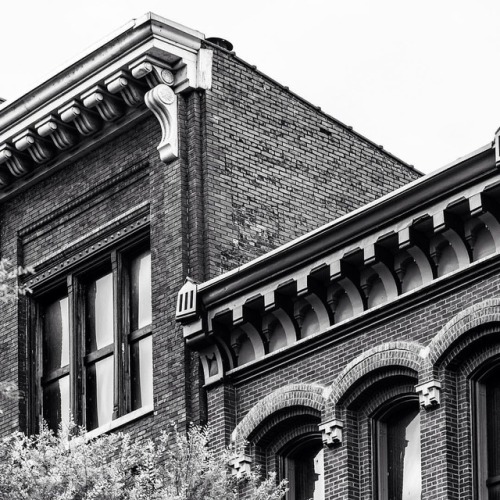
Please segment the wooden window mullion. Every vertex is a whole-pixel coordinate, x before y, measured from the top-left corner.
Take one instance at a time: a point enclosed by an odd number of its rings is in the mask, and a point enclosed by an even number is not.
[[[82,285],[74,275],[68,275],[67,280],[69,307],[70,355],[70,395],[72,416],[75,423],[79,425],[85,425],[85,368],[83,360],[85,349],[85,303]]]
[[[38,432],[42,417],[42,393],[43,357],[42,351],[43,339],[43,332],[40,306],[30,297],[29,302],[28,326],[31,330],[31,334],[28,338],[30,339],[30,349],[32,356],[32,361],[30,365],[34,375],[30,379],[30,384],[33,384],[35,389],[29,405],[31,409],[29,413],[29,422],[31,432]]]
[[[113,277],[113,291],[114,301],[113,308],[114,312],[113,316],[114,338],[114,387],[113,389],[114,399],[113,420],[126,413],[126,407],[125,390],[123,367],[124,352],[125,350],[121,314],[123,306],[122,289],[122,256],[116,251],[111,252],[111,261]]]

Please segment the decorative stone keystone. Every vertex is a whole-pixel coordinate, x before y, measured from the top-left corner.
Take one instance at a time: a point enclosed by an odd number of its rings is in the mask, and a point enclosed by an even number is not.
[[[177,97],[173,90],[166,84],[160,84],[145,94],[145,102],[148,107],[155,115],[160,123],[162,131],[162,138],[157,148],[159,152],[161,160],[166,163],[170,162],[178,158],[179,154],[178,149]]]
[[[440,400],[441,382],[434,380],[429,382],[422,384],[416,386],[415,389],[419,396],[420,406],[425,409],[430,409],[436,407],[440,404]]]
[[[335,419],[329,422],[320,425],[319,429],[322,433],[322,439],[324,444],[330,447],[337,445],[342,443],[343,422]]]
[[[247,474],[251,472],[251,458],[244,453],[240,453],[234,455],[230,461],[230,465],[233,476],[234,474],[238,478],[240,478]]]

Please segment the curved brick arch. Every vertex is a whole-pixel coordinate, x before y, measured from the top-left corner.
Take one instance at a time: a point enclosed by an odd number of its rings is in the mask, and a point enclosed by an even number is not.
[[[372,372],[381,368],[399,367],[403,367],[411,370],[418,374],[422,360],[423,346],[417,343],[402,341],[395,341],[382,344],[366,351],[347,364],[345,368],[340,372],[332,386],[332,391],[328,401],[328,408],[334,411],[338,404],[360,379]]]
[[[264,398],[255,405],[235,428],[231,436],[232,443],[246,441],[252,432],[265,420],[276,412],[287,408],[291,408],[295,406],[302,406],[311,408],[320,412],[322,411],[325,403],[325,389],[322,385],[308,384],[291,384],[278,389]]]
[[[500,323],[500,299],[495,298],[486,300],[477,304],[473,305],[462,311],[450,320],[436,335],[430,343],[427,349],[426,371],[429,376],[436,365],[448,348],[462,336],[471,330],[492,323]]]

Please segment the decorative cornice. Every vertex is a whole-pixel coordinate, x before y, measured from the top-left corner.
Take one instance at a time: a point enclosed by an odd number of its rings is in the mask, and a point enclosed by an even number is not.
[[[152,14],[148,15],[130,24],[114,36],[18,99],[0,106],[0,200],[22,188],[39,176],[42,171],[46,173],[75,157],[82,151],[94,146],[145,113],[144,99],[147,94],[148,106],[159,120],[162,128],[162,140],[158,148],[163,161],[170,161],[178,157],[177,94],[192,89],[209,89],[211,84],[211,51],[201,48],[202,34]]]
[[[455,274],[460,274],[486,259],[492,259],[500,255],[500,206],[497,201],[500,193],[500,178],[494,164],[492,148],[480,153],[474,164],[470,159],[462,167],[460,177],[468,175],[468,182],[450,183],[425,204],[406,205],[407,200],[414,200],[417,191],[427,187],[427,193],[437,191],[433,183],[419,183],[401,191],[401,195],[384,200],[385,211],[377,204],[349,215],[300,241],[286,246],[245,266],[212,281],[194,286],[187,282],[179,294],[191,293],[196,307],[178,310],[176,319],[183,324],[184,337],[189,347],[200,352],[212,352],[208,346],[216,344],[223,359],[223,373],[216,371],[219,377],[306,341],[305,337],[320,335],[339,325],[356,320],[369,312],[399,301]],[[244,339],[253,346],[254,357],[240,364],[233,333],[247,332]],[[315,331],[304,330],[301,315],[313,311]],[[474,247],[475,236],[479,231],[488,236],[490,243],[482,249]],[[444,256],[450,247],[457,262],[449,267]],[[351,310],[341,307],[342,300],[351,305]],[[277,332],[273,345],[270,341],[277,324]],[[440,245],[447,245],[439,257]],[[406,273],[408,266],[412,266],[412,273]],[[394,215],[393,210],[399,211],[399,218]],[[440,186],[442,179],[433,179]]]

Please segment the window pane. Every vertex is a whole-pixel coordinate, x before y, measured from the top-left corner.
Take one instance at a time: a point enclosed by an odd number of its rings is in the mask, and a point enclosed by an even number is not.
[[[323,448],[320,440],[312,439],[301,444],[290,453],[285,459],[285,465],[284,476],[289,482],[289,491],[287,497],[288,500],[324,500],[324,471]]]
[[[131,345],[131,379],[132,401],[132,410],[153,404],[153,378],[152,355],[152,335],[138,341]]]
[[[131,330],[134,331],[151,324],[152,318],[151,293],[151,253],[148,251],[132,259],[130,271],[131,276],[130,280],[131,286]]]
[[[498,378],[499,374],[497,370],[496,372],[487,384],[486,389],[486,414],[487,436],[487,446],[488,476],[487,482],[488,492],[488,498],[494,500],[500,499],[500,421],[499,417],[500,413],[500,383]]]
[[[86,389],[87,399],[87,429],[91,430],[112,421],[113,408],[114,402],[113,397],[114,375],[113,369],[114,367],[114,356],[109,356],[91,365],[87,369],[87,385]]]
[[[388,499],[393,500],[421,500],[421,468],[420,445],[420,414],[418,408],[408,410],[403,407],[389,418],[386,422],[387,428],[387,461]]]
[[[113,283],[112,272],[89,284],[87,291],[87,352],[93,352],[112,343],[113,339]]]
[[[59,424],[61,423],[63,428],[69,424],[70,416],[69,378],[69,374],[49,384],[44,388],[43,395],[43,417],[51,430],[57,431]]]
[[[49,374],[56,369],[63,367],[69,364],[69,326],[68,303],[68,297],[64,297],[47,306],[44,311],[43,324],[43,360],[44,364],[43,371],[45,375]]]

